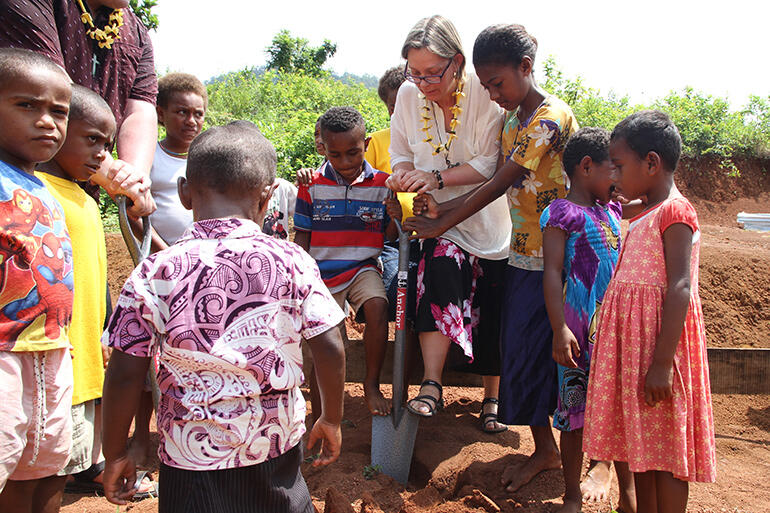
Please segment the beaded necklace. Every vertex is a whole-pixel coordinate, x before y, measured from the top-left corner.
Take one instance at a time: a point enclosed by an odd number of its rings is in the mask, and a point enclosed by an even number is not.
[[[448,138],[445,143],[435,144],[433,141],[433,136],[429,133],[432,126],[430,123],[432,119],[431,115],[431,107],[426,97],[421,92],[419,95],[423,102],[421,109],[421,116],[423,125],[420,130],[425,133],[425,137],[422,141],[429,144],[433,149],[432,155],[438,155],[443,153],[448,166],[451,166],[448,155],[452,143],[457,137],[456,133],[457,127],[460,123],[460,116],[463,110],[460,106],[460,99],[466,95],[463,91],[465,83],[464,79],[459,79],[456,90],[451,94],[455,99],[455,103],[450,109],[453,116],[449,123]],[[439,133],[437,128],[437,135],[440,139]],[[434,114],[433,119],[436,119]]]
[[[81,16],[81,20],[83,24],[87,25],[86,34],[92,39],[98,43],[99,48],[111,49],[112,44],[119,38],[119,30],[123,23],[123,16],[122,9],[115,9],[109,16],[108,22],[103,29],[97,29],[94,25],[92,16],[86,9],[82,0],[76,0],[82,12]]]
[[[159,144],[162,150],[168,154],[175,157],[185,157],[187,156],[189,152],[178,153],[171,150],[164,146],[163,142],[159,142]]]

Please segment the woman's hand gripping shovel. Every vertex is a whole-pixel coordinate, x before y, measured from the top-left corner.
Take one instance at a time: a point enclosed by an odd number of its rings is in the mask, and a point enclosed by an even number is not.
[[[372,419],[371,465],[401,483],[406,484],[408,480],[418,424],[418,417],[407,414],[404,404],[404,386],[406,331],[407,283],[409,261],[409,235],[402,230],[400,223],[396,220],[399,236],[398,281],[396,315],[396,329],[393,356],[393,385],[392,389],[393,405],[391,412],[388,416],[375,415]]]
[[[152,236],[151,224],[148,216],[142,217],[142,240],[140,244],[134,237],[128,218],[127,209],[127,197],[122,195],[117,195],[115,199],[119,210],[119,223],[122,235],[127,247],[135,267],[149,255],[151,248]],[[148,373],[149,381],[151,385],[153,401],[155,409],[157,409],[160,394],[157,381],[156,368],[156,355],[153,355],[152,361]]]

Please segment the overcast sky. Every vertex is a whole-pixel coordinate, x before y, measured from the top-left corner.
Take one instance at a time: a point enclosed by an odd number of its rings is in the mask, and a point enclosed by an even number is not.
[[[491,2],[486,0],[421,2],[414,0],[371,1],[299,0],[160,0],[156,10],[161,22],[158,31],[152,34],[157,68],[161,71],[186,71],[204,80],[222,73],[265,64],[265,49],[279,30],[286,29],[318,46],[325,38],[337,43],[337,53],[326,65],[335,71],[379,76],[385,69],[400,62],[400,47],[411,26],[422,17],[440,13],[453,21],[459,30],[468,57],[475,38],[484,27],[497,23],[522,23],[539,41],[536,65],[552,54],[568,76],[582,75],[587,86],[631,96],[634,101],[649,101],[675,89],[691,86],[710,94],[728,97],[736,108],[745,103],[750,94],[770,96],[769,31],[770,3],[760,0],[735,0],[729,1],[649,0],[637,3],[618,0]]]

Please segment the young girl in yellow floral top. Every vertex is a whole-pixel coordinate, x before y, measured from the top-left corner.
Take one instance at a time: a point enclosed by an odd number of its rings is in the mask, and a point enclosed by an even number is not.
[[[540,214],[551,202],[566,195],[566,181],[562,166],[562,153],[567,140],[578,127],[575,117],[567,104],[537,88],[532,74],[537,42],[521,25],[496,25],[483,30],[474,44],[473,63],[480,80],[492,99],[507,111],[502,132],[500,165],[493,178],[469,194],[441,204],[424,195],[415,200],[415,213],[424,215],[404,221],[404,226],[415,231],[419,237],[436,237],[507,191],[513,228],[506,277],[501,335],[500,421],[507,424],[530,425],[536,447],[534,453],[521,467],[505,469],[502,484],[509,484],[508,491],[514,491],[545,469],[560,468],[559,452],[551,431],[549,417],[555,409],[557,393],[556,367],[551,355],[552,333],[544,304],[543,283],[542,235],[539,226]]]

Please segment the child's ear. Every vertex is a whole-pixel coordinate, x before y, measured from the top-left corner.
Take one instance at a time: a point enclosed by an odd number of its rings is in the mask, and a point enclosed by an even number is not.
[[[533,62],[531,57],[525,55],[522,59],[520,66],[520,71],[524,76],[528,76],[532,72],[533,66]]]
[[[593,162],[592,158],[587,155],[583,157],[578,165],[578,170],[582,175],[586,177],[589,175]]]
[[[192,210],[192,204],[190,191],[189,187],[189,183],[184,176],[180,176],[177,181],[177,189],[181,204],[188,210]]]
[[[164,126],[164,119],[163,110],[160,106],[156,106],[156,110],[158,122],[159,125]]]
[[[652,176],[661,170],[662,162],[660,156],[657,152],[649,151],[647,155],[645,160],[648,168],[648,174]]]
[[[369,144],[372,138],[370,137],[372,136],[369,136],[365,138],[364,143],[364,151],[366,152],[368,149]]]

